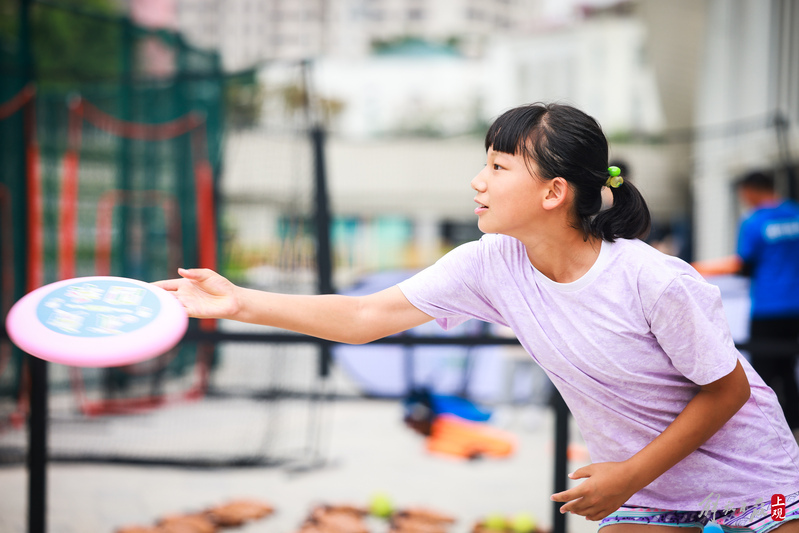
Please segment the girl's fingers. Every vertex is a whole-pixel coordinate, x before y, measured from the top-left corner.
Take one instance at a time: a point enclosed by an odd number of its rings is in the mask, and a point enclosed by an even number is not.
[[[152,284],[159,287],[164,290],[171,291],[177,291],[179,288],[182,281],[181,279],[173,279],[169,280],[164,280],[160,281],[152,282]]]
[[[579,485],[578,486],[568,490],[558,493],[552,495],[551,498],[552,501],[561,502],[570,502],[579,498],[583,496],[582,492]]]
[[[208,269],[203,268],[191,269],[187,269],[179,268],[178,272],[183,278],[199,283],[203,283],[214,277],[219,275],[215,271]]]
[[[592,464],[579,468],[573,472],[568,474],[568,477],[573,480],[591,477],[594,470],[593,466],[595,465]]]
[[[211,272],[204,269],[187,269],[179,268],[178,273],[184,278],[189,279],[195,281],[202,281],[210,276],[205,272]]]

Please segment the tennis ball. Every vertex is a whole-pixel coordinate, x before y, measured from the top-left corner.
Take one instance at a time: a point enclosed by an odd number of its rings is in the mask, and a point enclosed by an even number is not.
[[[493,532],[504,532],[506,528],[506,521],[505,517],[498,513],[494,513],[487,515],[487,516],[484,522],[484,525],[487,530]]]
[[[371,514],[381,518],[389,518],[393,513],[393,508],[391,499],[386,493],[376,493],[371,497],[369,508]]]
[[[522,511],[514,516],[511,523],[511,527],[514,533],[533,533],[536,528],[536,522],[533,515]]]

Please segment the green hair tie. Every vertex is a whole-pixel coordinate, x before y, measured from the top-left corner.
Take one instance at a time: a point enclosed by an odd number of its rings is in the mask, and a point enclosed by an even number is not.
[[[615,166],[609,166],[608,169],[608,173],[610,177],[607,180],[605,184],[606,186],[614,188],[618,188],[624,181],[621,175],[621,171],[619,167]]]

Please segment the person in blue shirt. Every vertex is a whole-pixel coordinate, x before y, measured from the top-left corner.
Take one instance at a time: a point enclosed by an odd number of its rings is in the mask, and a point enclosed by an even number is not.
[[[704,275],[741,274],[751,277],[750,343],[755,344],[771,341],[787,341],[796,342],[799,338],[799,204],[781,197],[776,190],[773,174],[762,171],[754,171],[746,174],[736,184],[739,199],[750,211],[740,224],[736,255],[730,258],[693,264]],[[774,354],[773,350],[765,351],[754,345],[750,351],[752,365],[765,381],[777,394],[787,421],[794,433],[799,439],[799,388],[796,377],[796,353]]]
[[[763,172],[750,172],[737,183],[740,199],[754,211],[741,223],[736,254],[741,258],[744,273],[751,275],[751,314],[750,341],[770,340],[799,341],[799,204],[793,201],[780,198],[775,189],[773,175]],[[754,350],[750,353],[753,366],[763,378],[777,393],[790,428],[796,432],[799,428],[799,389],[796,378],[796,355],[779,357],[769,356]]]

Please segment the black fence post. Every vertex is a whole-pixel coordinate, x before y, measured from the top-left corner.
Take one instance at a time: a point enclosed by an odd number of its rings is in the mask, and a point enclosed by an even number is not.
[[[315,225],[317,245],[316,253],[318,276],[317,290],[319,294],[330,294],[334,293],[332,278],[332,256],[330,240],[330,229],[331,221],[330,217],[326,175],[325,148],[325,132],[322,126],[314,123],[310,132],[313,150],[315,182]],[[331,343],[321,343],[320,348],[319,376],[325,378],[329,375],[331,362]]]
[[[314,192],[317,276],[317,289],[319,294],[334,294],[332,275],[333,267],[330,237],[331,223],[326,173],[325,145],[326,139],[325,131],[320,120],[313,119],[311,123],[310,134],[313,153],[314,169]],[[309,441],[310,463],[307,467],[312,468],[324,463],[321,450],[323,437],[322,418],[322,406],[329,399],[327,395],[328,379],[330,375],[332,362],[332,342],[322,341],[319,345],[319,356],[318,375],[322,381],[320,387],[315,391],[312,403],[313,410],[309,419]],[[305,63],[305,83],[306,109],[311,117],[310,100],[310,76],[308,63]]]
[[[28,432],[29,436],[28,457],[27,461],[29,482],[28,491],[28,533],[45,533],[47,508],[46,502],[47,490],[47,468],[48,458],[47,447],[48,439],[47,435],[48,413],[48,372],[47,361],[28,355],[26,358],[31,380],[30,405],[30,412]]]
[[[554,479],[554,493],[562,492],[567,489],[568,471],[569,416],[570,412],[565,402],[559,392],[555,390],[552,398],[555,415],[555,440]],[[560,512],[561,502],[553,502],[553,533],[566,533],[566,515]]]
[[[47,435],[48,423],[48,367],[46,361],[27,355],[25,359],[30,377],[30,409],[28,423],[28,454],[27,458],[28,478],[28,533],[46,533],[47,500],[47,487],[48,439]],[[22,88],[34,82],[34,70],[32,50],[31,0],[19,0],[19,50],[22,75]],[[24,200],[18,207],[26,211],[23,215],[27,219],[28,195],[32,193],[28,188],[28,177],[31,171],[29,167],[32,163],[28,157],[24,157],[24,163],[19,177]],[[33,117],[35,113],[26,113],[26,119],[22,122],[25,154],[34,141],[35,124],[29,123],[27,117]],[[29,233],[33,229],[24,224],[21,228],[23,234],[20,240],[22,257],[28,257]],[[32,265],[28,265],[22,272],[18,272],[17,290],[28,288],[29,277]],[[35,106],[35,100],[28,105]]]

